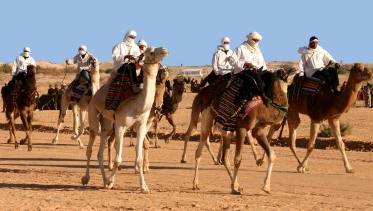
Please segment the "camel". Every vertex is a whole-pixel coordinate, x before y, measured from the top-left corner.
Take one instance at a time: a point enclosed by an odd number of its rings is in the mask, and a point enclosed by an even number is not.
[[[166,68],[160,64],[156,79],[156,88],[153,106],[151,109],[147,123],[148,132],[151,127],[153,123],[158,116],[163,104],[163,97],[166,89],[165,84],[169,74],[168,68]],[[143,159],[143,170],[144,174],[148,173],[149,169],[149,162],[148,155],[149,145],[152,144],[148,135],[147,134],[144,143],[143,148],[144,152]],[[112,170],[113,166],[111,151],[115,142],[114,141],[115,135],[116,134],[112,133],[108,140],[108,157],[109,169]],[[135,146],[133,142],[132,136],[135,131],[133,126],[129,129],[130,135],[130,142],[129,146]],[[135,173],[138,173],[139,170],[136,164],[137,163],[136,159],[134,167],[135,169]],[[157,144],[155,147],[157,148]]]
[[[204,108],[202,101],[203,96],[205,92],[205,88],[204,88],[196,95],[192,103],[192,108],[190,120],[188,128],[184,136],[184,145],[181,163],[187,163],[186,157],[187,147],[190,137],[193,133],[197,126],[199,119],[200,114]],[[212,158],[213,162],[217,165],[221,163],[221,153],[222,147],[223,139],[220,135],[220,149],[217,158],[211,148],[209,139],[207,139],[205,147],[207,148],[209,153]],[[254,145],[254,141],[252,137],[250,132],[248,131],[247,133],[247,137],[253,152],[254,158],[258,166],[262,165],[264,161],[262,157],[262,159],[258,159],[258,155],[256,149]],[[224,83],[228,83],[228,80],[221,82]]]
[[[100,78],[99,69],[99,63],[96,59],[92,61],[92,67],[90,72],[92,87],[92,95],[87,95],[88,89],[84,87],[85,90],[80,99],[78,103],[74,101],[69,101],[73,93],[72,90],[72,86],[69,86],[63,94],[61,98],[61,106],[57,126],[57,131],[55,136],[51,143],[57,144],[59,140],[59,133],[60,129],[68,110],[69,106],[73,107],[72,108],[73,116],[73,135],[71,139],[78,142],[80,148],[83,149],[85,145],[81,142],[80,137],[84,131],[84,123],[86,114],[88,110],[88,105],[92,97],[97,91],[100,86],[99,83]]]
[[[311,96],[307,96],[297,100],[289,99],[289,109],[287,117],[287,120],[289,128],[289,136],[291,141],[290,148],[299,163],[297,170],[300,173],[304,173],[307,169],[307,162],[312,151],[313,151],[320,124],[327,119],[332,130],[332,133],[336,140],[337,145],[341,153],[345,168],[347,173],[353,173],[354,171],[350,165],[345,152],[345,145],[342,139],[340,131],[340,118],[344,112],[346,114],[356,101],[357,95],[361,88],[364,81],[372,79],[373,73],[372,69],[369,69],[363,65],[356,62],[350,71],[350,72],[346,87],[344,89],[340,95],[336,96],[334,95],[328,86],[324,85],[318,94]],[[310,139],[308,143],[307,152],[302,162],[296,151],[296,130],[300,123],[299,114],[304,114],[310,117],[311,121],[310,132]]]
[[[137,163],[135,164],[139,167],[140,187],[141,193],[151,193],[145,182],[144,175],[142,170],[143,154],[143,146],[145,135],[147,131],[147,123],[151,109],[153,105],[155,93],[156,75],[157,74],[160,61],[168,55],[168,50],[165,48],[148,47],[145,52],[145,59],[143,68],[144,72],[144,86],[142,92],[127,100],[121,103],[114,113],[115,121],[105,118],[100,114],[104,111],[106,95],[109,89],[110,84],[108,83],[101,87],[91,101],[89,105],[89,110],[88,114],[90,130],[89,142],[87,146],[86,157],[87,155],[87,165],[86,174],[83,176],[81,181],[83,185],[88,184],[90,177],[89,173],[90,161],[92,153],[92,146],[98,133],[99,125],[101,125],[100,144],[98,155],[98,159],[104,185],[105,188],[110,189],[114,186],[115,176],[120,167],[122,160],[123,136],[126,130],[133,125],[137,131],[136,156]],[[108,178],[106,177],[103,162],[103,153],[109,136],[113,129],[114,124],[115,138],[115,144],[116,154],[113,168],[111,174]]]
[[[185,92],[185,83],[183,80],[177,79],[172,80],[174,81],[172,88],[172,96],[168,95],[170,94],[165,93],[163,99],[163,104],[161,108],[161,109],[156,110],[154,120],[155,136],[154,134],[155,143],[155,147],[159,147],[158,142],[158,129],[159,123],[164,115],[165,119],[166,118],[169,123],[173,128],[173,130],[167,136],[166,134],[165,142],[168,143],[175,133],[177,127],[174,121],[173,116],[178,107],[178,104],[181,102],[183,93]]]
[[[36,67],[32,65],[27,65],[27,72],[24,77],[26,77],[26,84],[25,89],[20,91],[15,100],[13,100],[13,90],[17,84],[13,82],[13,86],[10,86],[10,83],[2,89],[2,95],[4,104],[5,102],[6,113],[7,121],[8,119],[10,137],[8,143],[14,142],[16,150],[19,146],[15,134],[16,130],[15,125],[15,120],[20,116],[26,132],[26,137],[20,141],[21,145],[27,142],[28,144],[28,151],[32,151],[32,143],[31,139],[32,127],[33,112],[36,106],[36,102],[35,98],[36,94],[36,81],[35,79]]]
[[[264,130],[267,126],[272,126],[272,128],[279,128],[286,112],[284,110],[287,106],[287,88],[288,84],[285,78],[290,82],[295,72],[295,69],[291,69],[291,77],[281,77],[283,71],[277,70],[273,88],[273,104],[268,108],[263,104],[250,112],[245,119],[237,118],[236,131],[236,148],[234,160],[234,169],[233,176],[230,170],[230,166],[228,156],[230,145],[230,139],[228,139],[227,134],[218,127],[215,129],[219,130],[224,139],[223,146],[223,163],[231,179],[231,194],[241,194],[242,190],[239,186],[237,179],[238,172],[241,162],[242,156],[241,154],[245,136],[250,129],[252,132],[252,136],[257,139],[257,140],[268,156],[268,165],[264,182],[263,191],[270,194],[270,179],[273,166],[276,156],[274,152],[271,148]],[[202,111],[201,124],[201,130],[200,141],[195,156],[196,163],[195,166],[195,174],[193,182],[193,190],[200,189],[199,178],[198,179],[199,165],[202,154],[202,150],[208,139],[213,126],[213,122],[217,115],[217,110],[223,95],[213,101],[211,105]]]

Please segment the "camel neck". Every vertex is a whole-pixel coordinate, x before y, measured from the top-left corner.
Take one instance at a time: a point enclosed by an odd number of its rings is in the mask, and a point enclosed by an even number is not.
[[[349,79],[347,82],[346,86],[341,95],[337,96],[336,98],[339,104],[348,110],[356,100],[358,91],[360,90],[362,86],[362,82],[360,82],[358,83],[349,78]],[[339,99],[341,100],[338,100]]]
[[[158,69],[158,63],[153,63],[155,64],[144,64],[143,68],[144,72],[144,84],[143,89],[139,95],[139,100],[137,105],[139,110],[150,110],[153,104],[154,100],[155,93],[156,77],[156,73]]]

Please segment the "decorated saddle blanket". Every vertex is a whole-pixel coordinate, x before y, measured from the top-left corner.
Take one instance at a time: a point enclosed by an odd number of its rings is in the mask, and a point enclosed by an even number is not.
[[[318,93],[322,87],[324,82],[323,80],[315,77],[305,77],[303,81],[302,82],[301,89],[303,93],[308,94],[314,95]]]
[[[68,86],[72,91],[72,93],[70,97],[70,101],[75,102],[79,102],[81,98],[81,97],[88,88],[89,87],[85,84],[80,83],[80,81],[79,80],[75,80]]]
[[[205,87],[200,90],[202,101],[202,109],[203,111],[206,107],[210,106],[213,100],[221,96],[224,92],[225,91],[231,77],[229,75],[229,77],[218,79],[213,83]]]
[[[222,129],[226,131],[233,131],[235,130],[236,122],[236,118],[234,115],[240,108],[240,106],[235,104],[235,97],[237,93],[243,84],[244,80],[236,75],[232,75],[231,82],[227,89],[223,94],[221,98],[221,101],[218,107],[218,116],[216,119],[216,123],[220,124],[222,125]]]
[[[106,109],[109,109],[116,110],[120,103],[121,102],[130,97],[134,95],[132,87],[128,75],[124,74],[117,74],[115,78],[111,84],[110,84],[106,99],[105,106]]]
[[[256,108],[263,104],[263,102],[260,96],[255,96],[252,100],[248,101],[246,101],[242,107],[242,108],[239,114],[238,115],[242,120],[252,111]]]

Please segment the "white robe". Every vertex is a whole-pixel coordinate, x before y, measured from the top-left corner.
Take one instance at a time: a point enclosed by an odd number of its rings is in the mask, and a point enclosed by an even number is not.
[[[315,49],[310,49],[306,47],[300,48],[299,47],[298,53],[302,54],[299,64],[300,71],[299,74],[300,76],[307,75],[305,76],[310,77],[317,71],[321,71],[325,66],[329,64],[329,62],[336,63],[336,62],[329,53],[320,46],[319,46]]]
[[[20,54],[16,59],[13,64],[12,71],[12,75],[15,76],[22,72],[28,73],[27,72],[27,66],[30,65],[36,66],[35,60],[30,56],[29,57],[25,59],[23,56],[23,54]]]
[[[249,48],[244,45],[246,44],[241,44],[240,46],[235,49],[232,58],[230,61],[231,64],[234,68],[234,74],[236,74],[240,72],[245,69],[244,65],[246,62],[251,63],[254,67],[259,69],[259,68],[263,67],[263,70],[267,70],[267,67],[263,56],[261,52],[253,53]]]
[[[230,58],[233,54],[233,52],[230,48],[226,54],[221,47],[220,49],[219,49],[214,54],[212,60],[212,68],[216,75],[225,75],[233,72],[233,67],[230,63],[228,59],[229,56]]]
[[[82,70],[89,70],[91,69],[91,65],[92,61],[91,62],[90,56],[94,56],[93,55],[87,52],[84,58],[79,54],[78,54],[72,59],[67,60],[67,64],[72,65],[70,64],[75,64],[79,65],[77,67],[78,73],[77,71],[76,79],[78,79]]]
[[[112,52],[112,57],[114,64],[114,68],[115,72],[117,70],[125,63],[124,56],[129,55],[133,55],[137,61],[139,56],[141,53],[139,47],[135,44],[134,43],[131,47],[127,46],[124,42],[122,42],[113,47]]]

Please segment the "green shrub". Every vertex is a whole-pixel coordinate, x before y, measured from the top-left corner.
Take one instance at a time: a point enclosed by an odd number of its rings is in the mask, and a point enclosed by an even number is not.
[[[352,134],[352,130],[353,128],[352,124],[348,123],[346,123],[340,122],[340,128],[341,136],[344,136]],[[320,137],[331,137],[333,136],[331,130],[330,126],[327,124],[322,124],[320,127],[320,129],[318,135]]]
[[[11,73],[12,69],[12,66],[9,64],[4,63],[4,65],[3,63],[0,67],[0,71],[6,73]]]

